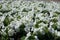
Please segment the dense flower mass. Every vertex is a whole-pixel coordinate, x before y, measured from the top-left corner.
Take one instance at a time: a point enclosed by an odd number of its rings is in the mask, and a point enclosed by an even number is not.
[[[3,40],[60,40],[60,4],[55,2],[50,2],[50,3],[42,1],[38,2],[39,1],[32,1],[34,2],[30,1],[26,1],[16,0],[17,1],[9,0],[2,0],[4,1],[0,1],[0,39]]]

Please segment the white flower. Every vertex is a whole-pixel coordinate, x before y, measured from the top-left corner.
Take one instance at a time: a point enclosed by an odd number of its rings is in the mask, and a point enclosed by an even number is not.
[[[53,25],[55,23],[51,22],[50,21],[50,25]]]
[[[35,36],[35,40],[39,40],[37,36]]]
[[[55,33],[55,30],[51,27],[48,28],[48,29],[51,33]]]
[[[57,35],[58,36],[60,36],[60,32],[58,30]]]
[[[14,32],[15,33],[13,29],[10,29],[8,32],[9,36],[13,36]]]
[[[29,32],[26,37],[25,40],[27,40],[30,35],[31,37],[31,32]]]
[[[54,19],[54,18],[58,20],[58,22],[56,22],[58,25],[57,28],[60,28],[60,16],[53,12],[56,12],[56,11],[59,12],[60,11],[60,3],[56,3],[56,2],[50,2],[49,4],[48,2],[40,1],[40,2],[38,1],[31,2],[31,1],[22,1],[22,0],[16,0],[16,1],[13,1],[13,0],[4,0],[0,2],[1,6],[0,6],[0,29],[2,25],[2,28],[1,31],[0,31],[2,35],[6,35],[5,29],[6,30],[6,28],[8,28],[8,34],[9,34],[9,36],[12,36],[15,32],[14,31],[19,32],[20,29],[19,29],[20,26],[23,23],[25,25],[25,28],[24,28],[25,32],[27,32],[27,36],[26,37],[25,40],[27,40],[28,37],[31,36],[30,28],[32,28],[31,31],[33,31],[33,33],[37,33],[38,31],[41,32],[42,34],[45,34],[45,32],[43,30],[43,28],[48,26],[48,23],[50,24],[48,30],[49,30],[49,32],[51,32],[51,33],[56,33],[56,35],[59,35],[60,34],[60,32],[58,32],[57,30],[55,30],[50,26],[54,24],[54,22],[50,22],[51,19]],[[5,18],[8,15],[9,16],[9,21],[11,19],[13,19],[9,24],[8,26],[4,26],[3,22]],[[51,14],[48,16],[47,12],[45,11],[46,13],[42,13],[43,10],[47,10]],[[42,22],[41,23],[39,22],[41,20],[41,21],[47,21],[46,25],[44,22]],[[37,26],[39,26],[39,28],[35,28],[35,24],[37,24]],[[53,15],[55,15],[56,14],[57,15],[57,17],[53,17]],[[19,20],[17,20],[17,17],[20,16]],[[36,40],[38,40],[37,36],[35,36]],[[34,19],[35,21],[32,20]],[[6,21],[6,23],[8,22]],[[13,13],[13,16],[12,16]],[[33,17],[35,17],[33,18]],[[24,9],[25,9],[25,10]],[[35,14],[35,15],[34,14]],[[50,22],[50,23],[49,22]],[[38,24],[37,24],[38,23]],[[1,31],[2,31],[2,32]],[[12,39],[11,40],[12,40]]]
[[[2,35],[6,35],[5,29],[1,29],[1,33]]]
[[[39,32],[39,28],[34,28],[34,32],[35,34],[38,30]]]

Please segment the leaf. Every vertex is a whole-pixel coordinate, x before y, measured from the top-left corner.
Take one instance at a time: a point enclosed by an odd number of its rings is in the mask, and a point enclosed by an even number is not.
[[[7,15],[4,20],[3,22],[4,26],[8,26],[9,25],[12,20],[13,22],[13,19],[9,19],[9,16]]]
[[[59,21],[55,18],[53,19],[50,20],[50,21],[55,23]]]
[[[19,16],[17,16],[17,20],[21,19],[21,17]]]
[[[36,21],[35,28],[39,28],[39,25],[38,24],[44,21],[41,20],[37,22]]]
[[[41,3],[39,4],[40,6],[45,8],[46,6],[43,4]]]
[[[58,11],[54,12],[55,13],[59,15],[60,13],[60,12],[56,12]]]
[[[56,30],[57,29],[57,25],[59,24],[55,23],[52,25],[52,29],[53,28]]]
[[[50,15],[49,11],[45,10],[44,10],[40,13],[48,13],[46,14]]]
[[[24,8],[22,11],[23,12],[27,12],[29,11]]]
[[[32,34],[28,39],[29,40],[35,40],[35,38]]]
[[[25,38],[25,36],[21,37],[21,40],[24,40]]]

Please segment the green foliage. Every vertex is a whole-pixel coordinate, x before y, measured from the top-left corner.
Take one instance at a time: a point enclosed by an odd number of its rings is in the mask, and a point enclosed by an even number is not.
[[[8,34],[8,28],[6,28],[5,32],[6,34],[1,36],[1,40],[8,40],[9,39]]]
[[[4,26],[8,26],[10,23],[9,17],[7,15],[4,21],[3,20]]]
[[[24,36],[19,39],[21,40],[25,40],[25,36]]]
[[[10,20],[8,15],[7,15],[4,20],[4,22],[3,20],[4,26],[8,26],[9,25],[12,20],[13,22],[13,19]]]
[[[11,11],[12,10],[9,10],[1,9],[0,12],[5,13],[7,13]]]
[[[39,40],[56,40],[57,38],[55,37],[57,37],[55,33],[53,33],[49,32],[48,27],[44,27],[43,30],[45,33],[46,34],[43,34],[39,31],[36,32],[36,34]]]
[[[49,31],[45,30],[45,34],[43,35],[39,32],[37,32],[37,36],[39,40],[54,40],[55,38],[55,34],[50,33]]]
[[[21,26],[20,24],[20,30],[24,30],[25,26],[23,23]]]
[[[60,12],[56,12],[58,11],[54,12],[55,13],[59,15],[60,15]]]
[[[21,38],[22,36],[26,36],[26,34],[25,29],[24,31],[25,25],[24,24],[20,25],[19,29],[21,30],[19,31]]]
[[[33,10],[31,9],[27,9],[25,8],[21,11],[23,12],[27,12]]]
[[[52,29],[53,27],[56,31],[57,29],[58,24],[56,23],[55,22],[52,26]]]
[[[17,16],[17,20],[21,19],[21,17],[19,16]]]
[[[47,13],[49,17],[50,14],[48,10],[44,10],[40,13]]]
[[[39,25],[38,24],[43,22],[45,24],[49,23],[46,21],[41,20],[37,22],[36,21],[35,27],[38,28],[39,28]]]
[[[29,40],[35,40],[35,38],[32,34],[28,39]]]
[[[50,21],[55,23],[59,21],[55,18],[53,19],[50,20]]]
[[[37,34],[36,34],[39,40],[44,40],[44,35],[43,35],[38,31],[37,30]]]
[[[36,21],[35,28],[39,28],[39,25],[38,24],[44,21],[41,20],[37,22]]]
[[[60,40],[60,37],[56,37],[56,39],[54,40]]]
[[[45,8],[46,6],[44,4],[40,3],[39,6],[40,8],[40,6]]]
[[[58,15],[56,13],[51,17],[57,17]]]
[[[45,33],[48,33],[49,32],[48,27],[44,27],[43,29]]]

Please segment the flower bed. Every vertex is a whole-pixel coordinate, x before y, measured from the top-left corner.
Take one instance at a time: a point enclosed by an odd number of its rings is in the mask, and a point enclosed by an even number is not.
[[[50,3],[42,1],[38,2],[39,1],[30,2],[32,1],[23,1],[15,0],[17,1],[9,0],[4,0],[6,1],[2,0],[4,1],[0,1],[0,39],[3,40],[60,40],[60,7],[59,3],[51,2]]]

